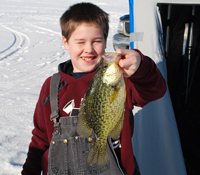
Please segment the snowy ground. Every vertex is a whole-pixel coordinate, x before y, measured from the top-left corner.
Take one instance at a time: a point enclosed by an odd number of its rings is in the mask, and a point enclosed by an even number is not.
[[[40,89],[45,79],[57,71],[57,66],[59,63],[69,59],[69,54],[64,49],[61,42],[61,36],[60,32],[59,19],[62,14],[70,5],[82,1],[78,0],[6,0],[0,0],[0,132],[0,175],[13,175],[20,174],[21,169],[26,157],[29,143],[31,139],[31,132],[33,128],[32,118],[34,110],[38,97]],[[116,0],[115,1],[109,0],[102,1],[98,0],[91,0],[90,2],[94,3],[110,14],[110,29],[106,51],[113,51],[112,42],[112,37],[116,32],[119,17],[129,12],[128,5],[128,1]]]

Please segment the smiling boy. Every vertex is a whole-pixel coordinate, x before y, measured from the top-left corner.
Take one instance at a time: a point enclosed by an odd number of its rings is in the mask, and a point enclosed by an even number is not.
[[[102,54],[105,52],[106,44],[106,40],[103,35],[102,29],[98,26],[94,24],[90,24],[84,23],[80,25],[79,25],[71,35],[71,36],[67,42],[67,40],[65,36],[63,36],[63,44],[65,49],[70,51],[69,54],[72,61],[73,68],[73,72],[90,72],[96,69],[100,63]]]
[[[108,139],[109,162],[105,165],[88,165],[86,161],[88,153],[95,138],[94,134],[87,138],[78,135],[76,128],[80,103],[86,92],[90,81],[100,63],[102,56],[105,51],[109,27],[108,26],[108,14],[94,4],[88,3],[79,3],[72,6],[64,13],[60,19],[62,34],[62,39],[64,47],[69,53],[71,59],[59,65],[59,70],[58,77],[54,79],[55,76],[47,78],[42,87],[38,101],[35,109],[34,118],[34,126],[32,140],[30,144],[27,158],[22,171],[22,175],[40,175],[42,170],[44,175],[49,174],[49,175],[58,174],[99,174],[103,175],[118,174],[139,175],[140,173],[134,158],[132,147],[131,138],[133,134],[133,129],[134,123],[132,111],[134,105],[142,107],[151,101],[159,99],[165,94],[166,88],[165,81],[153,61],[138,50],[123,50],[119,49],[116,51],[122,53],[123,59],[120,60],[119,65],[123,70],[127,96],[125,106],[124,121],[120,139],[111,143]],[[56,87],[53,82],[57,80],[59,84]],[[55,115],[57,120],[52,121]]]

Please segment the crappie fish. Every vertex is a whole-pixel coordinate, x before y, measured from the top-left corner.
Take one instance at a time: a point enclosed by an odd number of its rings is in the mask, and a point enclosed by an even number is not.
[[[95,139],[87,158],[87,164],[93,164],[97,163],[102,166],[108,162],[107,141],[108,135],[110,135],[112,139],[117,140],[120,136],[123,125],[124,113],[126,95],[125,82],[124,84],[123,72],[118,65],[118,63],[121,58],[121,54],[106,52],[103,56],[99,66],[93,77],[90,82],[89,86],[84,98],[81,103],[77,128],[78,134],[87,137],[91,135],[94,130]]]

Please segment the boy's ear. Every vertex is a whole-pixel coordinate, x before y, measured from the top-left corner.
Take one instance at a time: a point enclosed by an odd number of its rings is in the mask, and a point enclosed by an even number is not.
[[[62,35],[62,40],[64,48],[67,50],[69,49],[68,42],[67,44],[67,39],[63,36]]]

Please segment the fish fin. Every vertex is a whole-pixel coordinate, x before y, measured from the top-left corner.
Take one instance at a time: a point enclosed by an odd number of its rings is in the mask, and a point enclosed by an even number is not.
[[[110,132],[109,134],[113,140],[115,140],[119,138],[120,136],[123,125],[124,114],[123,112],[120,118],[114,127]]]
[[[113,91],[111,95],[110,102],[111,103],[112,103],[117,99],[120,89],[120,88],[113,86]]]
[[[87,163],[90,165],[97,163],[100,165],[105,165],[108,161],[108,157],[107,146],[106,144],[104,145],[99,146],[98,144],[94,142],[90,151],[87,158]]]
[[[77,131],[79,135],[87,137],[91,135],[92,131],[92,128],[88,126],[87,122],[84,118],[83,116],[79,116],[77,127]]]
[[[107,145],[103,145],[99,151],[99,154],[97,163],[100,165],[105,165],[108,161],[108,156]]]

